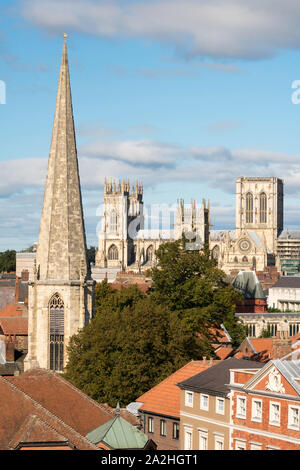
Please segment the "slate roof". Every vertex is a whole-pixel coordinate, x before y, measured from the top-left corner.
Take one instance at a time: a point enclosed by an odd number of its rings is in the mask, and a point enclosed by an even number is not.
[[[271,287],[268,289],[270,290],[274,288],[300,288],[300,276],[281,276],[276,283]]]
[[[300,231],[298,230],[283,230],[280,234],[278,238],[281,239],[300,239]]]
[[[102,442],[112,449],[144,449],[149,440],[149,439],[145,434],[120,416],[116,415],[113,419],[95,429],[87,434],[85,437],[95,444]]]
[[[176,385],[177,383],[209,368],[211,365],[208,361],[204,363],[204,361],[191,361],[180,369],[171,375],[154,387],[136,399],[136,402],[143,402],[138,411],[143,411],[179,418],[180,416],[180,391]]]
[[[227,385],[230,381],[230,369],[261,369],[265,364],[247,360],[233,358],[229,358],[220,362],[212,367],[177,384],[179,388],[216,395],[226,396],[230,390]]]
[[[265,299],[265,295],[262,288],[260,283],[256,275],[255,271],[240,271],[233,281],[232,285],[238,290],[239,290],[245,299]]]

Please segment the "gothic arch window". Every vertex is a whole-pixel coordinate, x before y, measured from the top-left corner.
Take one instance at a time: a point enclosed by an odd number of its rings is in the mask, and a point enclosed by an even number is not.
[[[111,213],[110,214],[110,232],[116,232],[117,230],[117,217],[115,209],[112,209]]]
[[[153,259],[153,245],[151,245],[147,248],[146,255],[146,260],[147,262],[151,262]]]
[[[242,262],[247,263],[248,263],[248,259],[245,255],[242,259]]]
[[[259,209],[260,219],[260,223],[266,223],[267,221],[267,197],[265,193],[264,192],[260,194],[259,203]]]
[[[52,370],[63,371],[64,355],[64,303],[60,296],[56,293],[51,297],[49,304],[50,330],[50,369]]]
[[[118,260],[119,258],[118,250],[116,246],[117,245],[111,245],[108,251],[108,260]]]
[[[253,197],[252,193],[248,192],[246,195],[246,223],[253,223]]]
[[[252,262],[253,267],[256,271],[256,259],[257,258],[253,257]]]
[[[217,261],[218,261],[220,253],[220,249],[218,245],[216,245],[212,250],[212,258],[216,260]]]
[[[234,259],[234,263],[238,263],[238,258],[236,256]]]

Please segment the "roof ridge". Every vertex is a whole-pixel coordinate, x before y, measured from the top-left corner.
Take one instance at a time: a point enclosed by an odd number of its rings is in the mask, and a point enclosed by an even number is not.
[[[60,375],[56,373],[57,372],[50,370],[52,371],[48,371],[57,378],[64,383],[70,388],[74,390],[80,394],[85,400],[92,402],[92,403],[97,405],[99,408],[105,412],[110,416],[112,416],[112,413],[105,408],[104,405],[98,402],[85,393],[66,379]]]
[[[16,438],[16,436],[19,437],[18,434],[23,433],[26,431],[26,427],[25,429],[23,429],[26,425],[33,424],[35,420],[40,420],[43,424],[45,426],[50,429],[53,433],[55,433],[61,438],[62,438],[68,442],[68,438],[56,430],[40,417],[38,415],[34,414],[29,414],[24,420],[22,424],[19,428],[18,430],[9,442],[10,443],[7,444],[11,446]],[[28,435],[29,428],[28,430],[27,428],[27,435]],[[18,443],[21,442],[25,442],[23,441],[19,441]],[[15,448],[15,447],[16,446],[12,447]]]
[[[44,413],[53,419],[53,417],[55,418],[66,427],[74,433],[80,438],[84,438],[87,442],[95,447],[85,436],[83,436],[74,429],[60,418],[45,408],[38,402],[25,392],[14,384],[9,381],[2,376],[0,379],[2,380],[12,388],[19,393],[22,393],[25,398],[32,402],[36,406],[41,409]],[[53,430],[57,432],[59,431],[56,431],[54,427]]]
[[[161,385],[166,381],[168,380],[174,375],[178,372],[186,367],[192,363],[199,362],[201,362],[201,360],[197,361],[192,360],[190,361],[167,377],[160,382],[149,390],[148,390],[137,398],[135,401],[139,401],[139,397],[140,398],[144,395],[145,395],[151,391],[152,391],[156,388]],[[209,365],[209,363],[206,364]]]
[[[77,392],[80,395],[87,401],[89,401],[98,406],[101,410],[105,412],[110,416],[112,416],[112,413],[107,410],[104,406],[104,405],[98,402],[85,393],[66,379],[54,371],[46,369],[40,367],[36,367],[36,368],[30,370],[36,370],[44,372],[46,376],[47,373],[53,375],[54,377],[62,382],[70,388]],[[21,375],[25,377],[26,371],[25,373]],[[26,376],[29,377],[29,374]]]

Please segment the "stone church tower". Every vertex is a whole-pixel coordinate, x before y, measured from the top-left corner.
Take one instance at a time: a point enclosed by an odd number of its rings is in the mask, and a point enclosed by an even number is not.
[[[108,182],[105,178],[104,189],[104,198],[102,224],[102,229],[99,233],[98,246],[96,257],[96,264],[106,268],[107,267],[124,269],[130,264],[135,263],[136,259],[136,249],[133,240],[139,230],[144,229],[143,206],[143,184],[138,182],[130,188],[130,181]]]
[[[62,371],[67,362],[66,347],[71,336],[88,323],[93,315],[93,298],[95,282],[91,280],[87,263],[85,229],[84,224],[75,135],[66,43],[64,45],[59,80],[51,144],[38,243],[34,279],[29,285],[28,340],[28,353],[24,362],[25,370],[35,367],[39,367]]]

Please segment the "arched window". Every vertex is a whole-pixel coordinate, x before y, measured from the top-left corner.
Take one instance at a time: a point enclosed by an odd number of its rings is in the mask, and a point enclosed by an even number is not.
[[[254,256],[252,259],[252,264],[254,269],[256,270],[256,259]]]
[[[213,260],[214,258],[217,262],[218,261],[220,253],[220,248],[217,244],[212,250],[212,253],[211,253]]]
[[[108,260],[117,260],[119,259],[118,250],[116,246],[115,245],[111,245],[108,251]]]
[[[50,369],[52,370],[63,371],[64,359],[64,305],[63,301],[57,292],[51,299],[49,303],[50,330]]]
[[[244,263],[248,263],[248,259],[245,255],[242,259],[243,264]]]
[[[111,213],[110,214],[110,232],[116,232],[117,230],[117,217],[115,209],[112,209]]]
[[[259,203],[260,223],[266,223],[267,221],[267,197],[265,193],[261,193],[260,196]]]
[[[252,193],[248,192],[246,195],[246,223],[253,223],[253,197]]]
[[[236,256],[234,259],[234,263],[238,263],[238,258]]]
[[[151,245],[147,248],[146,255],[146,260],[147,262],[151,262],[153,259],[153,245]]]

